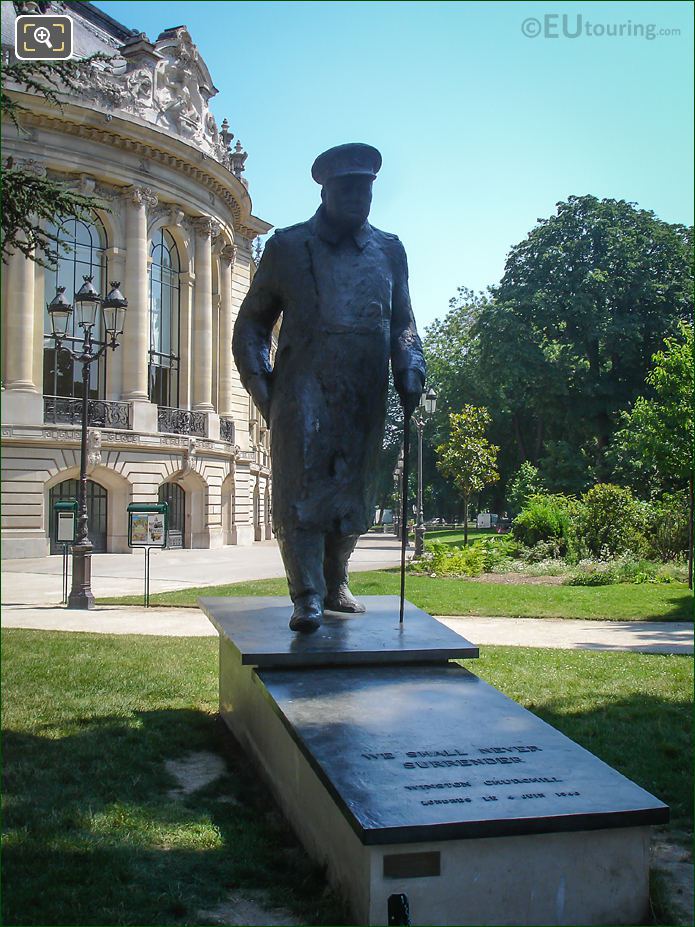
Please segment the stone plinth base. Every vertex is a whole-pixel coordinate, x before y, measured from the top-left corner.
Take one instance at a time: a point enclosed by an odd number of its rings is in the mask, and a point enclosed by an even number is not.
[[[387,663],[355,663],[355,641],[369,632],[370,611],[347,621],[340,636],[325,628],[308,638],[285,634],[260,660],[324,650],[334,666],[251,664],[249,617],[240,601],[236,622],[234,601],[208,600],[203,605],[220,632],[220,710],[225,721],[263,773],[284,812],[311,856],[326,865],[332,883],[342,892],[357,924],[387,924],[390,898],[406,896],[411,924],[433,925],[490,924],[639,924],[648,913],[650,825],[668,820],[668,809],[658,800],[465,669],[438,656],[429,663],[421,652],[416,662],[397,662],[400,646],[384,629]],[[287,600],[267,603],[266,621],[273,623],[273,608]],[[257,611],[251,626],[262,627],[264,616]],[[431,618],[433,642],[442,627]],[[434,643],[433,654],[452,643]]]

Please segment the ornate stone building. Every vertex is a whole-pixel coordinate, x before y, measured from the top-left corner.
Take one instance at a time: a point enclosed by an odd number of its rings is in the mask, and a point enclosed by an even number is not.
[[[4,557],[37,557],[50,553],[53,502],[75,495],[80,446],[81,366],[54,346],[46,307],[62,284],[70,303],[85,274],[93,274],[96,288],[104,296],[110,280],[118,280],[129,303],[121,346],[92,365],[89,388],[90,534],[96,551],[127,552],[127,503],[169,501],[172,546],[207,547],[250,543],[270,536],[269,442],[264,424],[241,385],[230,351],[233,323],[254,271],[253,241],[271,227],[255,216],[243,172],[246,155],[224,120],[219,128],[207,104],[216,91],[206,65],[184,26],[164,30],[154,42],[118,23],[87,2],[41,3],[42,10],[72,16],[76,57],[102,52],[110,57],[86,67],[79,91],[65,91],[62,111],[35,94],[13,92],[24,108],[19,132],[7,121],[3,128],[4,156],[100,200],[88,221],[61,220],[55,232],[70,248],[61,251],[58,268],[48,270],[16,253],[2,269],[2,391],[2,524]],[[11,3],[2,3],[2,53],[13,59],[14,13]],[[68,344],[81,343],[81,333],[74,322]]]

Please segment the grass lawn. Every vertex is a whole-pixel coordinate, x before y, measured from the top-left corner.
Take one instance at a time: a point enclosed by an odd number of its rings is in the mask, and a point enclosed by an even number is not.
[[[284,905],[306,924],[345,924],[345,915],[325,888],[325,877],[306,859],[242,754],[217,719],[217,647],[214,638],[158,638],[9,630],[3,632],[4,819],[3,924],[193,924],[209,922],[198,912],[216,908],[233,892],[260,891],[269,904]],[[482,658],[469,667],[671,805],[674,828],[690,832],[692,809],[691,753],[692,661],[686,657],[487,647]],[[196,751],[207,751],[223,759],[226,773],[206,787],[177,800],[169,794],[177,783],[165,765]]]
[[[426,528],[425,543],[436,541],[436,542],[445,544],[450,547],[464,546],[464,532],[463,528],[449,529],[436,529]],[[485,529],[469,528],[468,533],[468,545],[477,540],[488,537],[498,537],[496,529]]]
[[[643,620],[664,621],[688,621],[693,619],[693,597],[685,584],[622,584],[594,587],[517,584],[478,583],[456,578],[419,576],[411,573],[406,580],[406,597],[416,605],[433,615],[451,615],[595,619],[625,621]],[[288,595],[286,579],[282,578],[206,587],[198,587],[151,595],[151,604],[195,607],[199,596]],[[395,570],[354,572],[351,577],[351,588],[355,594],[399,594],[399,572]],[[101,599],[99,603],[142,604],[142,595]]]

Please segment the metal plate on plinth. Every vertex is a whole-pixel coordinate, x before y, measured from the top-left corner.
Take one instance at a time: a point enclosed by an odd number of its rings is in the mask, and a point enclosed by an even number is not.
[[[669,819],[667,806],[546,723],[463,668],[453,665],[363,667],[302,670],[256,670],[271,708],[277,712],[291,736],[364,844],[386,844],[597,829],[665,823]]]
[[[478,648],[462,637],[410,603],[406,603],[403,626],[398,622],[399,600],[397,596],[364,596],[360,598],[367,608],[366,614],[352,615],[326,612],[322,626],[312,634],[293,633],[288,626],[293,607],[288,597],[249,597],[199,598],[200,607],[221,635],[228,639],[239,654],[242,664],[262,667],[275,666],[317,666],[429,662],[478,657]]]

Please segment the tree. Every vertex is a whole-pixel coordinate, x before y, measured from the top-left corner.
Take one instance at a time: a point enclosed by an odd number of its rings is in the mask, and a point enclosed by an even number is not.
[[[514,420],[514,432],[526,458],[537,462],[547,441],[568,440],[579,454],[586,451],[595,478],[603,479],[608,471],[605,452],[620,415],[638,396],[652,355],[665,336],[675,335],[679,322],[692,316],[692,278],[691,255],[692,229],[663,222],[652,213],[621,200],[573,196],[558,205],[557,214],[543,220],[509,253],[501,285],[494,291],[494,318],[481,317],[481,352],[496,365]]]
[[[638,397],[629,412],[624,412],[621,418],[621,427],[616,434],[611,449],[615,472],[639,492],[656,495],[688,488],[690,503],[689,578],[692,587],[693,547],[693,396],[694,384],[693,361],[694,341],[692,324],[681,323],[677,336],[665,339],[664,348],[653,355],[653,366],[645,380],[651,394]]]
[[[542,492],[545,489],[537,467],[525,460],[509,482],[506,492],[506,501],[510,513],[516,515],[523,509],[526,502],[533,496]]]
[[[375,497],[379,512],[377,523],[382,523],[384,511],[393,500],[394,490],[394,480],[393,475],[397,462],[403,438],[402,410],[398,396],[391,380],[389,380],[384,436],[382,444],[382,453],[379,460],[377,471],[374,475]]]
[[[464,543],[468,538],[468,506],[471,495],[479,492],[486,486],[499,480],[499,474],[496,468],[496,461],[499,448],[489,442],[484,434],[492,419],[487,409],[466,404],[460,412],[450,414],[450,434],[448,440],[437,447],[438,466],[445,477],[453,481],[463,498],[464,506]]]
[[[424,435],[424,469],[427,476],[426,498],[428,511],[456,520],[460,518],[461,496],[436,468],[436,447],[447,439],[450,427],[450,414],[459,410],[466,403],[486,407],[491,410],[490,439],[503,448],[499,464],[505,474],[511,473],[518,465],[514,452],[506,439],[511,425],[500,404],[496,382],[487,373],[480,349],[480,341],[476,333],[476,325],[482,314],[490,309],[490,296],[482,292],[477,293],[465,287],[459,287],[456,296],[450,300],[448,314],[441,320],[437,320],[426,328],[423,341],[428,368],[428,386],[433,386],[438,396],[436,413],[427,424]],[[493,501],[494,505],[502,507],[501,493]]]
[[[537,467],[547,491],[577,494],[612,475],[605,453],[621,417],[641,392],[652,355],[691,313],[692,270],[690,264],[691,229],[663,222],[652,214],[623,201],[584,196],[559,203],[555,214],[539,221],[524,241],[510,251],[501,285],[483,294],[460,288],[445,317],[427,328],[424,339],[430,381],[438,392],[438,411],[426,434],[426,455],[447,438],[449,414],[469,403],[490,409],[489,439],[500,447],[498,462],[502,486],[507,484],[525,460]],[[431,487],[440,501],[446,499],[446,483],[440,478]],[[495,504],[502,505],[501,491],[492,489]]]
[[[84,218],[93,207],[106,208],[97,200],[73,191],[30,167],[15,164],[11,157],[4,164],[1,207],[2,253],[3,262],[13,252],[21,252],[27,258],[45,266],[53,266],[57,259],[57,239],[54,233],[42,227],[42,222],[52,227],[65,217]],[[41,61],[17,61],[3,66],[0,100],[0,113],[4,119],[9,119],[21,134],[21,114],[27,109],[8,90],[8,85],[41,96],[50,103],[61,109],[59,93],[65,89],[77,89],[86,77],[93,61],[107,59],[100,53],[85,59],[49,62]]]

